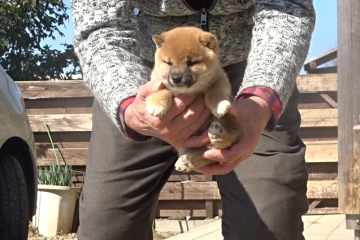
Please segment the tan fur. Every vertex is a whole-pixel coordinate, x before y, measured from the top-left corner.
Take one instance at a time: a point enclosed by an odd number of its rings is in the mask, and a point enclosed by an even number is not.
[[[240,125],[234,116],[226,114],[230,107],[231,89],[229,81],[225,73],[219,64],[219,49],[216,37],[210,33],[194,27],[179,27],[159,35],[154,35],[153,38],[157,48],[155,55],[155,65],[151,75],[151,81],[160,81],[165,85],[165,89],[160,90],[147,98],[147,105],[146,110],[152,115],[158,117],[163,117],[171,106],[173,97],[179,94],[198,93],[204,93],[205,101],[206,106],[210,109],[213,115],[201,129],[209,128],[208,132],[211,143],[203,148],[178,148],[179,158],[175,165],[177,171],[190,171],[216,162],[201,158],[203,153],[208,148],[228,148],[239,139],[241,133],[241,129]]]

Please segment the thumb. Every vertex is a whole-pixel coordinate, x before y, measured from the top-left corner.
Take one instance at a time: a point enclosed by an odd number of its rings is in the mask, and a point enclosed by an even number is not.
[[[157,91],[164,88],[164,85],[162,81],[152,81],[154,82],[153,87],[154,91]]]
[[[140,87],[138,91],[138,95],[139,95],[145,98],[165,87],[161,81],[148,81],[148,82]]]

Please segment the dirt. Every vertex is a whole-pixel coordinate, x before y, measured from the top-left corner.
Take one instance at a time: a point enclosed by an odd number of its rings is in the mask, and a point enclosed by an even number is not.
[[[28,240],[77,240],[77,234],[75,233],[63,234],[65,233],[58,233],[58,235],[51,237],[45,237],[38,233],[38,232],[37,228],[34,227],[30,221],[29,228]],[[178,235],[178,233],[168,232],[161,233],[157,232],[153,232],[153,240],[162,240],[168,238],[172,236]]]

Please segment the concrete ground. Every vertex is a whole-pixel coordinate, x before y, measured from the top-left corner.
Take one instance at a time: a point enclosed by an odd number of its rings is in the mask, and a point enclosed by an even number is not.
[[[303,216],[304,225],[305,229],[304,234],[306,240],[350,240],[354,239],[354,230],[346,230],[345,219],[345,215],[341,214],[329,214],[325,215],[307,215]],[[172,237],[165,239],[168,240],[222,240],[221,229],[221,220],[217,220],[203,226],[196,228],[182,234]]]

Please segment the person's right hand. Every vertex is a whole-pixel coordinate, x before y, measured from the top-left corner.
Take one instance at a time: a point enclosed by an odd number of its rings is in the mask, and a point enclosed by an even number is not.
[[[151,116],[145,109],[146,107],[146,97],[150,95],[163,87],[163,85],[156,81],[150,81],[139,88],[134,102],[127,107],[124,118],[126,125],[135,131],[143,135],[157,137],[167,142],[174,147],[199,147],[208,143],[209,139],[206,130],[199,136],[192,136],[204,123],[207,120],[211,113],[205,104],[203,95],[179,95],[173,99],[172,106],[164,116],[160,118]]]

